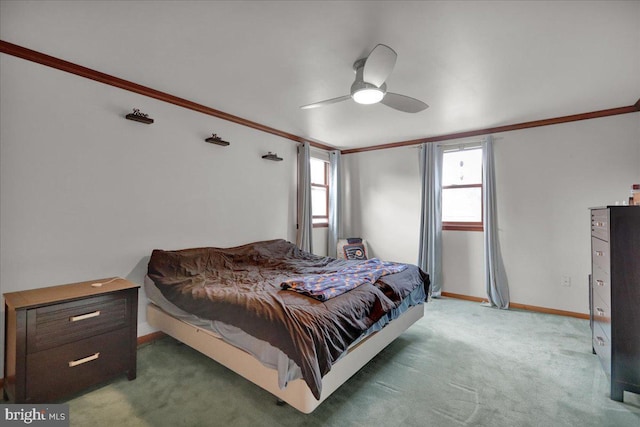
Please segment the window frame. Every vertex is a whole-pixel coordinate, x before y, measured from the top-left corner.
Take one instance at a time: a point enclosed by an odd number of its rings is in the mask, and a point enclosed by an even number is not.
[[[446,221],[442,220],[442,230],[461,231],[471,231],[484,232],[484,181],[478,184],[442,185],[441,188],[441,197],[446,189],[475,188],[480,188],[481,192],[481,221]],[[470,147],[466,149],[483,149],[480,147]],[[443,152],[443,156],[447,152]]]
[[[311,188],[321,188],[325,189],[326,198],[325,202],[326,204],[325,209],[326,215],[312,215],[312,219],[312,224],[313,228],[325,228],[329,226],[329,204],[330,178],[329,163],[325,160],[313,157],[311,158],[324,163],[324,180],[325,184],[322,184],[311,182]],[[325,220],[321,222],[313,222],[313,221],[318,219]],[[313,205],[312,207],[312,213],[313,211]]]

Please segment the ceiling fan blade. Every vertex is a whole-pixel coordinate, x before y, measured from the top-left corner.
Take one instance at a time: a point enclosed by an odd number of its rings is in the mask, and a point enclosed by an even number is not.
[[[383,99],[379,102],[387,106],[403,112],[412,113],[416,113],[424,110],[429,107],[427,104],[421,101],[414,98],[394,93],[387,92]]]
[[[302,109],[310,109],[319,107],[336,103],[351,99],[351,95],[346,95],[339,97],[330,99],[314,103],[306,105],[299,107]]]
[[[392,72],[396,62],[397,56],[396,52],[388,46],[379,43],[370,53],[365,62],[363,70],[363,81],[373,84],[379,88],[386,80]]]

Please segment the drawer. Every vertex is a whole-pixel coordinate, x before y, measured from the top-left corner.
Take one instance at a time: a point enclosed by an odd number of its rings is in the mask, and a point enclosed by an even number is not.
[[[611,305],[611,287],[610,276],[607,272],[600,268],[594,265],[592,273],[592,287],[594,291],[594,294],[598,294],[599,296],[606,305],[610,307]]]
[[[598,209],[591,211],[591,226],[592,236],[597,237],[605,241],[609,241],[609,209]]]
[[[47,403],[64,396],[70,395],[90,386],[98,384],[122,373],[127,369],[130,355],[130,328],[125,328],[51,349],[27,355],[26,370],[26,401],[33,403],[43,402]]]
[[[27,326],[28,330],[27,349],[28,354],[37,352],[124,327],[129,324],[131,314],[128,309],[127,303],[129,294],[121,292],[113,294],[102,295],[85,299],[28,310],[27,315]]]
[[[598,294],[594,292],[592,304],[593,304],[592,311],[594,324],[599,326],[603,334],[609,339],[611,338],[611,313],[610,306],[603,301]]]
[[[610,274],[610,248],[609,243],[594,237],[592,237],[592,264],[594,272],[598,268],[608,275]]]
[[[592,346],[599,358],[602,366],[607,376],[611,377],[611,343],[609,337],[603,332],[601,327],[597,324],[594,324],[594,327],[592,339]]]

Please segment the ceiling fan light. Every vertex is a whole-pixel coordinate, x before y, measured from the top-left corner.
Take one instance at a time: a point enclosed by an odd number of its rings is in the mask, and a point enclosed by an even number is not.
[[[384,97],[385,93],[381,90],[377,88],[363,88],[353,93],[352,98],[353,96],[354,101],[360,104],[373,104],[381,101]]]

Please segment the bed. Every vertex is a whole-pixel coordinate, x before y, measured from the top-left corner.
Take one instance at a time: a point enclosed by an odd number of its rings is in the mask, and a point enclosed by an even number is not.
[[[428,275],[415,266],[376,260],[352,261],[317,256],[300,250],[290,242],[279,239],[252,243],[232,248],[195,248],[170,251],[157,249],[152,252],[145,281],[145,291],[150,302],[147,308],[147,319],[149,324],[210,357],[256,384],[303,413],[310,413],[335,390],[387,345],[423,316],[429,281]]]

